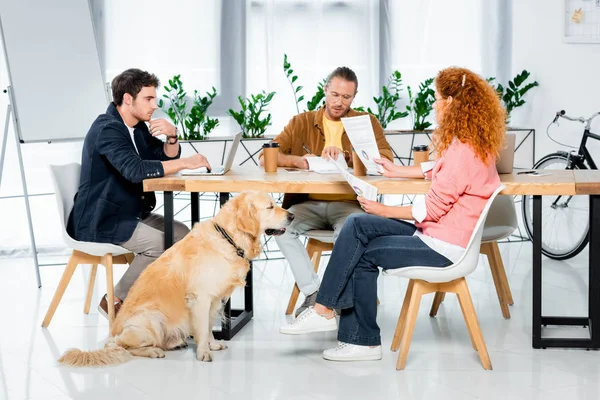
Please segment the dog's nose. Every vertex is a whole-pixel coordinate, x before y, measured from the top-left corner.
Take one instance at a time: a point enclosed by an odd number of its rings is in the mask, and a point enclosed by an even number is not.
[[[287,219],[290,223],[291,222],[293,221],[295,217],[294,214],[293,214],[289,212],[288,211]]]

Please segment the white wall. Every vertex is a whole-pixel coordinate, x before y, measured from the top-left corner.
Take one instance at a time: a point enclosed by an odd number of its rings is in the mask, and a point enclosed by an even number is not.
[[[532,77],[539,82],[540,86],[533,89],[526,97],[527,103],[513,113],[511,126],[532,127],[536,129],[536,157],[555,151],[562,147],[550,141],[546,135],[546,128],[553,118],[557,110],[564,109],[568,114],[588,116],[600,110],[600,44],[573,44],[563,43],[563,26],[564,0],[519,0],[513,2],[513,76],[525,68],[532,73]],[[577,146],[583,130],[581,124],[564,121],[557,127],[550,127],[550,134],[559,141]],[[592,154],[597,155],[596,159],[600,160],[600,146],[591,145]],[[592,124],[592,130],[600,131],[600,117]]]

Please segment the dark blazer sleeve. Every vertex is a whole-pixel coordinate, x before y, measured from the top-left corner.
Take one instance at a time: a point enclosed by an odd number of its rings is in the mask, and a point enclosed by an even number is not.
[[[97,141],[97,152],[104,158],[127,180],[133,183],[141,183],[144,179],[164,176],[164,170],[161,161],[157,160],[143,160],[137,153],[129,136],[125,134],[117,127],[111,124],[107,124],[102,130]],[[159,141],[159,139],[153,138]]]
[[[167,161],[175,159],[179,159],[181,155],[181,144],[179,148],[177,155],[173,157],[169,157],[164,151],[164,142],[148,133],[149,137],[149,149],[152,155],[154,160]]]

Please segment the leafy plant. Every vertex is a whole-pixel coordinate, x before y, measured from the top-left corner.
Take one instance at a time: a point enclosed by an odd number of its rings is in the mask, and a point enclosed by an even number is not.
[[[377,112],[373,112],[370,107],[366,110],[370,113],[374,115],[378,120],[383,128],[384,130],[389,123],[397,119],[408,116],[408,111],[402,112],[396,111],[397,104],[400,99],[400,92],[402,89],[402,80],[401,73],[397,70],[392,73],[389,79],[387,85],[382,87],[382,94],[378,97],[372,97],[377,106]]]
[[[241,106],[241,111],[237,112],[232,109],[229,109],[228,114],[232,116],[240,126],[243,132],[243,138],[252,138],[263,137],[267,127],[271,124],[271,115],[269,112],[266,118],[261,118],[262,113],[265,112],[275,93],[275,92],[266,93],[264,90],[263,92],[256,95],[251,94],[250,98],[243,99],[241,96],[238,96],[238,100]]]
[[[494,88],[503,102],[506,109],[506,124],[510,123],[510,115],[513,110],[525,104],[525,100],[523,100],[523,96],[534,87],[539,86],[537,81],[530,82],[521,87],[530,76],[530,72],[524,69],[521,73],[516,75],[513,80],[508,82],[508,86],[506,88],[499,84]],[[493,85],[495,78],[493,77],[486,80]]]
[[[294,82],[298,79],[298,75],[293,75],[293,69],[291,69],[291,65],[288,61],[287,54],[284,54],[284,60],[283,65],[284,71],[289,82],[292,88],[293,93],[297,111],[298,115],[300,113],[299,108],[299,103],[304,100],[303,94],[298,97],[298,93],[302,90],[303,86],[299,86],[295,87]]]
[[[318,85],[317,87],[317,91],[313,97],[312,96],[311,100],[307,101],[307,107],[308,111],[312,111],[317,109],[321,107],[324,103],[325,94],[324,89],[325,86],[328,78],[324,78]]]
[[[413,130],[417,131],[421,131],[425,130],[431,126],[431,122],[425,121],[433,109],[433,104],[435,101],[435,93],[431,86],[433,82],[434,78],[430,78],[420,83],[418,92],[414,96],[411,87],[407,85],[407,89],[409,96],[409,103],[406,107],[407,111],[410,113],[413,124]]]
[[[167,108],[163,99],[159,100],[158,105],[171,119],[176,126],[180,126],[181,132],[178,139],[187,140],[201,140],[207,137],[212,130],[219,124],[219,120],[210,118],[207,114],[208,109],[212,103],[217,94],[216,88],[212,87],[212,92],[207,92],[205,97],[200,96],[197,90],[194,90],[193,103],[188,112],[187,93],[184,89],[179,75],[175,75],[172,79],[168,81],[168,86],[164,86],[166,93],[162,96],[170,102]]]
[[[169,107],[165,109],[165,104],[163,100],[159,99],[158,105],[170,118],[176,127],[178,125],[185,119],[187,103],[186,98],[187,93],[184,91],[182,81],[181,83],[180,75],[176,75],[168,81],[168,86],[164,86],[164,88],[167,93],[162,96],[169,100]]]
[[[219,120],[210,118],[207,114],[207,111],[217,94],[216,89],[212,86],[212,92],[206,92],[206,96],[201,97],[195,89],[194,94],[194,98],[193,105],[185,121],[184,122],[187,129],[187,138],[184,131],[183,140],[202,140],[219,124]]]

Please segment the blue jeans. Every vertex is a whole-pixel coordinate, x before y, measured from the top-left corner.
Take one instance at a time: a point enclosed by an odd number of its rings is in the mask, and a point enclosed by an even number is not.
[[[393,269],[416,265],[421,266],[443,267],[450,266],[452,262],[426,245],[420,238],[413,236],[416,228],[413,224],[404,221],[365,214],[353,214],[348,217],[337,240],[322,281],[316,302],[330,308],[341,309],[338,337],[338,341],[365,346],[376,346],[381,344],[380,331],[376,321],[377,309],[377,290],[378,266],[384,269]]]

